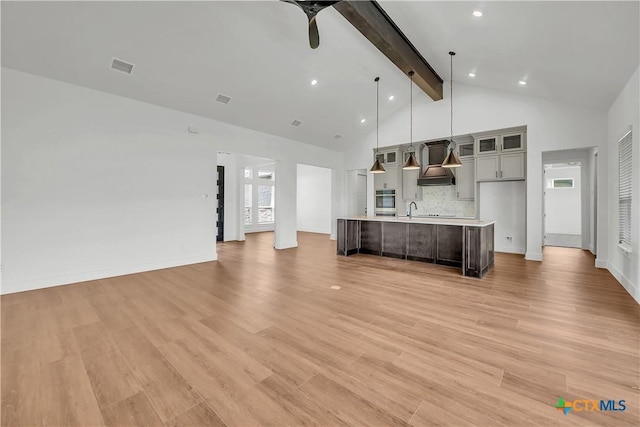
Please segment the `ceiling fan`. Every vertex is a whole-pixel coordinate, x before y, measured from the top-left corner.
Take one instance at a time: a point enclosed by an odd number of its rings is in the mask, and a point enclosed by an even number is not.
[[[327,8],[343,0],[331,1],[317,1],[313,0],[309,1],[280,0],[284,2],[293,4],[301,8],[307,16],[309,23],[309,42],[312,49],[319,47],[319,35],[316,20],[316,15],[325,8]]]

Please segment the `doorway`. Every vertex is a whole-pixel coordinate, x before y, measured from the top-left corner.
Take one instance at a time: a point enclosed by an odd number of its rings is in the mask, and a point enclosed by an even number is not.
[[[217,205],[216,212],[217,216],[216,223],[217,230],[216,241],[224,241],[224,216],[225,182],[225,170],[224,166],[217,166]]]
[[[578,161],[544,164],[544,177],[545,181],[544,192],[544,245],[577,248],[582,248],[582,184],[581,180],[582,174],[582,164]]]

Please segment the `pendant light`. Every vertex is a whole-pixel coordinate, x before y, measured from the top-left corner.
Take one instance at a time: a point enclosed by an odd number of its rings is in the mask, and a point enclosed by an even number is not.
[[[410,70],[408,74],[410,78],[410,145],[410,152],[409,157],[403,166],[403,170],[411,170],[420,169],[420,165],[415,157],[415,149],[412,143],[413,138],[412,137],[412,102],[413,84],[412,79],[415,72]]]
[[[449,150],[450,150],[441,166],[445,168],[453,168],[462,166],[461,162],[455,152],[456,145],[453,139],[453,72],[453,57],[456,53],[450,50],[449,54],[451,59],[450,89],[450,125],[451,123],[450,132],[450,142],[448,146]]]
[[[380,161],[379,162],[378,155],[379,131],[379,82],[380,78],[376,77],[374,80],[376,83],[376,150],[374,155],[375,159],[374,163],[370,170],[371,173],[385,173],[385,169]]]

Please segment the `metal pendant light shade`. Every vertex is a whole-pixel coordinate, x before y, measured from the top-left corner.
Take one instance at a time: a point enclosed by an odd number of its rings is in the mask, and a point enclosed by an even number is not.
[[[410,153],[409,157],[403,166],[403,170],[411,170],[420,169],[420,165],[417,160],[415,156],[415,150],[412,143],[412,99],[413,85],[412,78],[415,72],[410,70],[408,74],[410,78],[410,147],[412,150]]]
[[[457,155],[455,154],[454,149],[451,149],[448,153],[446,157],[441,166],[444,168],[450,168],[459,167],[462,165]]]
[[[420,169],[420,165],[416,159],[414,153],[415,155],[415,152],[411,152],[408,158],[403,167],[404,170],[411,170]]]
[[[374,155],[375,159],[374,163],[370,170],[371,173],[385,173],[386,171],[382,164],[379,160],[378,155],[379,131],[379,82],[380,78],[376,77],[374,80],[376,83],[376,150]]]
[[[451,128],[450,126],[451,134],[450,141],[448,147],[449,151],[444,161],[441,166],[444,168],[453,168],[462,166],[461,162],[455,152],[456,145],[453,139],[453,57],[456,53],[450,50],[449,54],[451,59],[450,90],[450,120]]]
[[[376,158],[376,159],[371,169],[370,170],[371,173],[382,173],[386,172],[381,162]]]

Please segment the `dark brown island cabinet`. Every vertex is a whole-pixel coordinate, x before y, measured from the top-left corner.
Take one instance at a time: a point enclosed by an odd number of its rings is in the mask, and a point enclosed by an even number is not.
[[[369,254],[395,258],[433,263],[461,268],[463,276],[482,278],[494,265],[494,221],[455,219],[407,218],[408,217],[384,218],[353,217],[355,218],[338,218],[337,223],[337,255],[349,256],[356,253]]]

